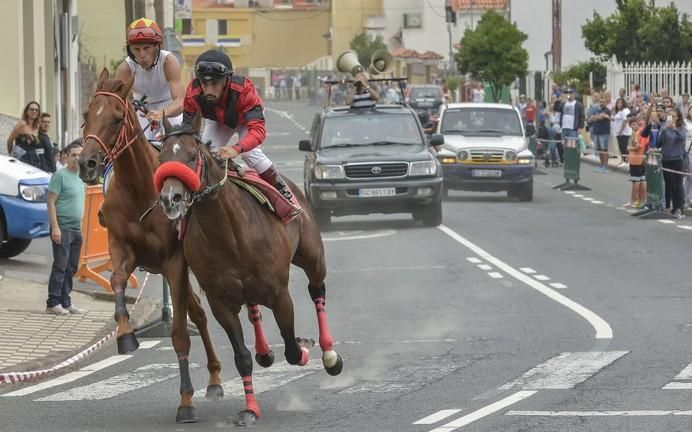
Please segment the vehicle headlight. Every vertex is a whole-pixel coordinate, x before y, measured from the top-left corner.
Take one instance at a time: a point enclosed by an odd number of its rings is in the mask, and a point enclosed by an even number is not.
[[[520,164],[530,164],[534,163],[534,158],[530,157],[522,157],[517,160],[517,162]]]
[[[20,195],[24,200],[32,202],[47,202],[47,191],[45,187],[40,185],[25,185],[19,184],[19,191]]]
[[[509,150],[511,151],[505,151],[505,160],[509,162],[513,162],[517,160],[517,153],[514,151]]]
[[[341,165],[316,165],[314,169],[314,174],[317,179],[325,180],[334,179],[344,179],[344,174],[343,169]]]
[[[465,161],[469,159],[470,155],[468,151],[463,150],[458,152],[457,157],[460,161]]]
[[[437,166],[434,160],[427,160],[429,161],[416,162],[412,162],[410,166],[409,175],[412,176],[431,176],[436,174]]]

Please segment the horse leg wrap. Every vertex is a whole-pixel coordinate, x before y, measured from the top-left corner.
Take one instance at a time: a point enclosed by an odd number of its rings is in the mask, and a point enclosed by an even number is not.
[[[333,345],[333,339],[330,332],[327,315],[325,308],[325,299],[322,297],[318,297],[314,299],[317,315],[319,331],[319,342],[322,352],[332,351]]]
[[[309,353],[308,349],[301,347],[301,360],[299,361],[298,366],[305,366],[309,361]]]
[[[179,354],[178,357],[180,373],[180,395],[189,394],[194,394],[194,389],[191,380],[189,370],[189,362],[187,354]]]
[[[257,354],[262,355],[266,355],[269,351],[269,346],[263,331],[262,324],[262,318],[260,309],[258,305],[248,305],[248,315],[249,319],[252,323],[254,329],[255,339],[255,350]]]
[[[252,381],[252,376],[243,376],[242,379],[244,388],[245,398],[245,410],[253,413],[257,419],[260,417],[260,409],[255,397],[254,392]]]

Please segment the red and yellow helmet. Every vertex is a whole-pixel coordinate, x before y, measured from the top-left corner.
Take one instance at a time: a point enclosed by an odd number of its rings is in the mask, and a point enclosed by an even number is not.
[[[163,44],[163,34],[156,22],[146,18],[141,18],[132,22],[127,29],[127,45],[143,43]]]

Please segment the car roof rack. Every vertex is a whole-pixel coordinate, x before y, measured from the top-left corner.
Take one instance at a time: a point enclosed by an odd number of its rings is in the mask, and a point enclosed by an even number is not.
[[[399,105],[408,106],[405,96],[404,91],[406,84],[407,78],[401,77],[392,77],[390,78],[374,78],[368,79],[368,82],[390,84],[395,83],[399,89],[401,96]],[[355,81],[352,79],[347,79],[334,80],[326,80],[322,81],[328,86],[328,92],[326,104],[324,108],[332,107],[332,86],[342,84],[348,84],[352,85]]]

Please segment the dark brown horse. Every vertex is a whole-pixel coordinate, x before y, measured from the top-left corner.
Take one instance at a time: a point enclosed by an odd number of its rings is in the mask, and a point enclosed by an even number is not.
[[[160,209],[154,209],[140,222],[141,217],[159,197],[153,186],[153,177],[158,164],[158,153],[143,136],[135,113],[127,99],[133,83],[108,79],[108,72],[104,69],[99,78],[97,90],[84,115],[84,147],[80,159],[80,175],[85,182],[92,182],[98,175],[102,160],[102,151],[113,164],[114,179],[110,182],[102,208],[108,231],[109,251],[113,266],[110,282],[115,296],[115,319],[118,325],[117,340],[119,354],[132,352],[139,346],[130,323],[124,294],[128,278],[139,265],[151,272],[163,274],[169,281],[173,307],[172,343],[179,360],[181,379],[180,389],[181,399],[176,418],[177,422],[192,422],[196,420],[195,409],[192,404],[193,388],[190,378],[188,362],[190,339],[187,329],[187,314],[199,329],[208,360],[209,382],[207,389],[207,398],[219,398],[223,396],[220,373],[221,365],[212,345],[207,326],[207,319],[198,297],[191,289],[186,260],[172,224]]]
[[[245,408],[240,414],[238,424],[246,425],[254,423],[261,413],[252,388],[252,359],[245,345],[238,313],[244,303],[264,305],[272,310],[285,344],[285,356],[288,363],[303,366],[309,361],[309,349],[315,342],[296,338],[294,330],[294,310],[288,288],[290,263],[296,264],[304,270],[309,281],[308,289],[316,308],[319,328],[319,343],[323,352],[322,359],[326,371],[333,376],[339,374],[343,366],[342,360],[333,350],[333,341],[329,330],[325,308],[325,286],[326,268],[323,244],[318,226],[304,196],[294,184],[287,180],[304,212],[286,226],[249,193],[230,182],[224,184],[226,172],[213,158],[208,148],[199,141],[200,119],[198,115],[192,127],[172,129],[165,121],[166,137],[160,157],[162,164],[155,180],[161,192],[159,200],[170,220],[182,221],[184,252],[189,265],[205,291],[213,314],[227,333],[235,353],[235,363],[245,388]]]

